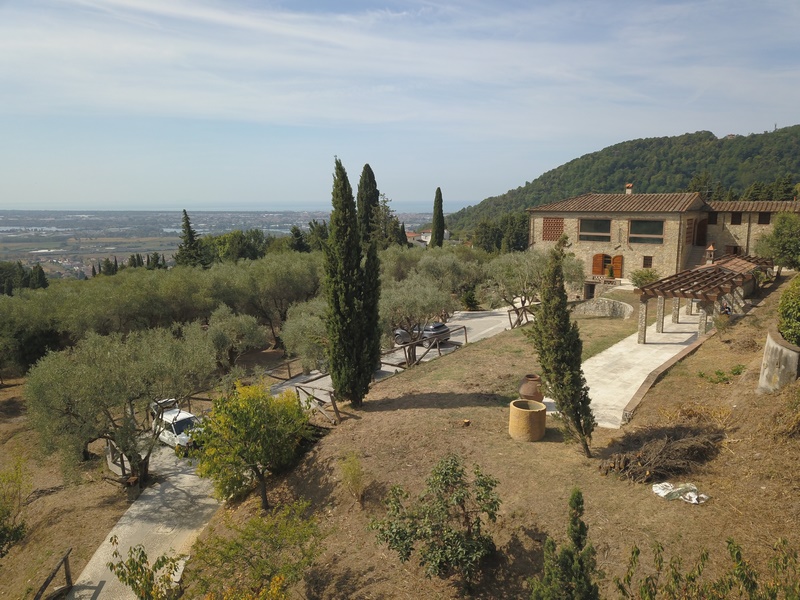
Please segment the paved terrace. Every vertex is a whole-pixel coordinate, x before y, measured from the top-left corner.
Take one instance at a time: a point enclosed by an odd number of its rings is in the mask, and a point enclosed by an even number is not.
[[[665,319],[662,333],[657,332],[655,323],[647,327],[646,344],[639,344],[635,333],[583,363],[584,374],[588,385],[591,404],[598,426],[608,428],[619,428],[624,421],[624,413],[628,404],[636,397],[640,398],[653,382],[651,374],[699,340],[698,327],[699,315],[687,315],[684,308],[680,314],[679,323],[672,323],[669,318]],[[554,410],[554,402],[545,398],[549,413]],[[640,392],[647,379],[647,386]]]

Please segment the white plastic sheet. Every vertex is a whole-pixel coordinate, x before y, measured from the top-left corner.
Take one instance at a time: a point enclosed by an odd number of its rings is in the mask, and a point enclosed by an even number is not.
[[[663,483],[653,484],[652,489],[654,493],[668,500],[673,500],[679,498],[684,501],[691,504],[701,504],[708,500],[709,496],[698,492],[697,488],[694,484],[686,483],[674,484],[665,482]]]

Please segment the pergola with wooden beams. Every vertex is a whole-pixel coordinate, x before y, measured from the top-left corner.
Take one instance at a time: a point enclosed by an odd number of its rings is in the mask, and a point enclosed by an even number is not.
[[[672,323],[679,323],[680,300],[686,298],[687,314],[692,314],[695,302],[699,307],[699,317],[698,330],[701,335],[708,331],[708,316],[718,314],[721,302],[726,301],[734,312],[741,313],[744,308],[744,287],[746,282],[754,280],[754,271],[766,271],[772,268],[773,264],[771,260],[758,257],[725,255],[712,263],[666,277],[636,290],[640,295],[640,304],[638,330],[638,343],[646,343],[647,312],[648,302],[651,298],[657,298],[656,332],[663,333],[665,298],[672,298]],[[713,254],[713,246],[708,249]]]

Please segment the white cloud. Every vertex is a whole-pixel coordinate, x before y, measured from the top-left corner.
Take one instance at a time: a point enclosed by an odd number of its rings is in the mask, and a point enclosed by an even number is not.
[[[184,119],[293,129],[299,137],[328,148],[331,131],[362,128],[383,144],[398,143],[397,152],[423,153],[432,170],[445,168],[445,160],[416,147],[433,137],[451,140],[456,149],[451,161],[468,159],[466,144],[473,143],[476,162],[507,155],[505,147],[524,148],[525,144],[563,147],[567,159],[624,139],[713,128],[719,134],[765,130],[775,122],[787,126],[795,120],[800,50],[794,28],[800,14],[797,0],[663,1],[658,2],[569,0],[561,2],[391,1],[365,9],[342,4],[291,1],[284,4],[203,0],[10,0],[0,6],[0,116],[67,119],[116,118]],[[522,157],[516,167],[520,180],[486,184],[492,194],[536,177],[532,158]]]

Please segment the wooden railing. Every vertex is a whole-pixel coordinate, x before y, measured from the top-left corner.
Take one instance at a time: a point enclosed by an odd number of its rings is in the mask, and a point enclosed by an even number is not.
[[[72,548],[69,548],[53,570],[35,595],[34,600],[49,600],[63,597],[72,589],[73,585],[69,563],[69,558]],[[46,590],[60,570],[63,565],[66,584],[54,590],[45,596]]]

